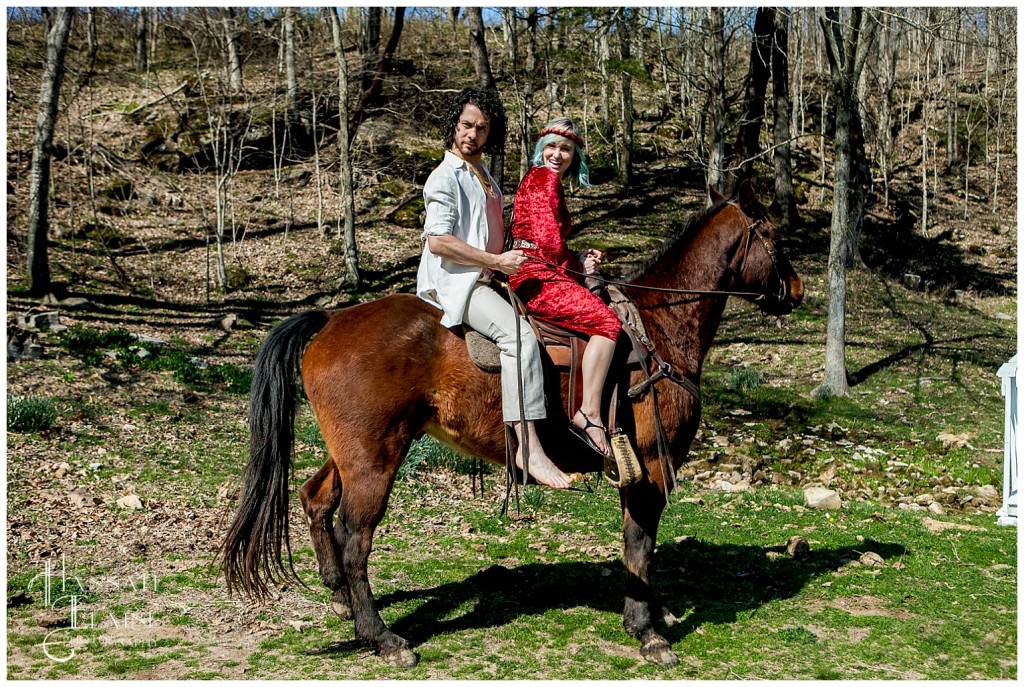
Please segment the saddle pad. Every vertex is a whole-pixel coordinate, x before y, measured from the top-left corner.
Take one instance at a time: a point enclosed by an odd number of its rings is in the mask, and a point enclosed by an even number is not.
[[[496,343],[489,339],[479,332],[466,328],[465,333],[465,339],[470,357],[477,366],[484,372],[497,373],[501,371],[500,358],[500,352]]]

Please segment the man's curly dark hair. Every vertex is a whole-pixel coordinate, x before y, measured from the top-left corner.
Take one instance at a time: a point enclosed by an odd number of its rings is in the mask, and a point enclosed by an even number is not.
[[[490,154],[500,154],[504,152],[507,127],[507,119],[503,104],[496,90],[470,87],[460,91],[449,104],[442,117],[445,150],[451,149],[454,143],[455,130],[462,112],[466,104],[472,104],[479,108],[489,119],[490,126],[483,152]]]

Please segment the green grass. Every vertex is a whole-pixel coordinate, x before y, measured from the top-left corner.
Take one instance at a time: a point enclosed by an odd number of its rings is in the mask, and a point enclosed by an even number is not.
[[[24,397],[7,395],[7,431],[14,432],[36,433],[50,429],[56,424],[60,412],[52,399],[33,396]]]
[[[641,661],[621,625],[623,574],[619,563],[589,550],[591,546],[618,548],[617,510],[611,490],[588,496],[551,492],[548,507],[530,526],[505,521],[502,534],[477,532],[461,537],[455,520],[474,521],[480,508],[474,503],[447,504],[446,527],[431,512],[420,508],[414,482],[396,485],[395,501],[371,568],[382,617],[398,632],[415,639],[422,664],[407,673],[391,670],[348,641],[350,625],[325,616],[324,628],[300,633],[288,631],[264,643],[249,664],[253,678],[281,674],[327,677],[319,657],[325,651],[346,678],[361,679],[396,677],[603,679],[775,677],[793,679],[948,678],[956,676],[1009,677],[999,663],[1015,643],[1015,573],[1011,566],[1016,557],[1015,531],[994,526],[988,516],[963,519],[981,530],[928,533],[919,514],[888,511],[881,522],[873,505],[849,504],[839,513],[792,510],[801,498],[795,490],[764,490],[739,497],[704,493],[705,505],[675,502],[665,515],[652,578],[660,597],[682,623],[662,630],[685,660],[678,668],[664,670]],[[797,561],[780,552],[787,539],[796,533],[811,540],[811,556]],[[865,550],[882,554],[888,567],[873,570],[853,563]],[[451,533],[424,532],[425,525]],[[272,608],[271,619],[286,609]]]
[[[202,359],[200,351],[175,345],[165,346],[137,340],[126,330],[118,328],[101,331],[78,324],[59,334],[58,341],[69,353],[83,361],[87,366],[113,368],[128,371],[142,369],[170,371],[175,380],[192,388],[203,390],[217,390],[235,394],[247,394],[253,377],[250,367],[228,363],[208,364]]]

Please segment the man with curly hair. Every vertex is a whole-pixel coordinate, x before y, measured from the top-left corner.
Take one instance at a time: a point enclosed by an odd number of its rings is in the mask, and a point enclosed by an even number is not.
[[[504,150],[507,116],[495,91],[467,88],[454,97],[443,119],[445,157],[428,179],[423,189],[426,217],[423,234],[425,244],[417,275],[417,295],[443,311],[441,325],[452,328],[464,323],[497,342],[500,351],[503,418],[513,425],[519,439],[515,463],[523,469],[524,442],[529,448],[529,473],[537,481],[553,488],[568,488],[572,480],[550,461],[538,439],[533,422],[546,417],[539,347],[530,325],[521,320],[517,340],[516,312],[489,284],[493,273],[515,274],[527,259],[522,250],[504,251],[503,193],[482,163],[483,154]],[[522,372],[524,415],[520,414],[519,380],[520,367]]]

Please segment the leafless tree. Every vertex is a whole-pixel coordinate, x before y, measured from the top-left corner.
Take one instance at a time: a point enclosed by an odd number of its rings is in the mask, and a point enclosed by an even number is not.
[[[775,10],[771,8],[759,7],[756,11],[753,37],[751,43],[748,75],[745,80],[744,97],[744,111],[741,117],[736,140],[731,158],[733,162],[727,175],[729,195],[733,193],[742,181],[752,178],[754,174],[753,164],[760,151],[760,135],[765,113],[765,98],[772,65],[772,46],[775,29]]]
[[[771,64],[773,89],[774,143],[773,161],[775,176],[773,209],[780,217],[780,226],[784,228],[797,221],[798,217],[793,187],[790,154],[792,136],[789,70],[789,11],[784,8],[779,8],[774,11],[774,26],[771,51]]]
[[[339,110],[339,122],[338,145],[340,161],[340,177],[343,226],[342,231],[345,243],[346,276],[343,281],[358,288],[360,279],[355,229],[355,211],[352,162],[350,147],[348,113],[349,88],[348,69],[342,40],[340,19],[336,8],[330,8],[328,16],[331,24],[333,43],[338,66]]]
[[[481,7],[467,7],[467,12],[470,30],[470,48],[479,86],[485,89],[492,89],[496,87],[486,43],[486,36]],[[500,189],[504,181],[504,152],[498,152],[490,156],[490,171]]]
[[[33,138],[33,148],[29,197],[28,238],[29,291],[40,296],[50,291],[51,277],[47,244],[49,232],[49,202],[48,198],[53,150],[53,137],[56,125],[68,40],[76,10],[67,6],[56,9],[52,26],[48,34],[46,47],[47,53],[40,87],[39,106]]]
[[[237,93],[241,92],[244,88],[243,74],[240,51],[236,13],[234,7],[227,7],[222,12],[222,21],[224,29],[224,34],[226,61],[226,67],[229,85],[232,92]]]
[[[851,217],[852,198],[850,186],[854,156],[851,150],[851,123],[858,105],[858,86],[861,72],[873,43],[878,19],[874,11],[855,7],[850,9],[850,18],[844,34],[838,10],[828,8],[820,19],[832,73],[832,88],[835,99],[834,194],[828,267],[829,281],[829,301],[824,378],[814,393],[825,396],[845,396],[849,394],[845,354],[847,287],[847,263],[850,250],[851,228],[858,218]]]
[[[147,44],[148,24],[147,18],[149,11],[147,8],[141,7],[137,9],[136,26],[136,38],[135,42],[136,48],[135,54],[136,70],[140,73],[145,73],[148,69],[148,64],[149,52]]]
[[[294,7],[287,7],[284,11],[283,21],[284,37],[284,57],[286,77],[286,106],[290,112],[295,109],[298,95],[298,83],[296,69],[295,22],[296,11]]]
[[[624,7],[619,9],[616,23],[619,45],[620,56],[623,66],[620,72],[621,100],[621,124],[618,128],[618,136],[620,160],[619,169],[619,181],[627,190],[633,182],[633,150],[634,130],[632,80],[632,75],[629,70],[632,57],[631,48],[633,21],[633,9]]]
[[[710,121],[710,132],[708,136],[707,185],[720,193],[724,192],[726,103],[725,81],[726,53],[724,10],[720,7],[708,7],[705,11],[703,30],[705,35],[705,70],[708,86],[707,97],[708,101],[706,110]]]

